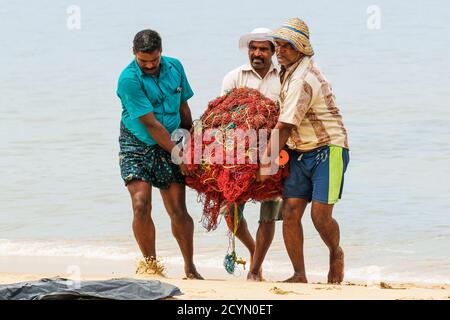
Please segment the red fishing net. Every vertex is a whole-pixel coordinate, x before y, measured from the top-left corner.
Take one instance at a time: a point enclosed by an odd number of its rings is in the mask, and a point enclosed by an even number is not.
[[[270,99],[265,97],[257,90],[246,88],[238,88],[210,102],[207,109],[200,119],[202,138],[201,144],[200,165],[195,164],[195,133],[188,145],[193,166],[199,169],[194,176],[186,177],[187,185],[199,192],[200,198],[204,205],[202,220],[203,226],[209,231],[217,227],[219,213],[222,206],[232,203],[239,203],[251,200],[261,201],[281,195],[282,187],[282,178],[287,175],[287,166],[281,169],[269,179],[262,183],[256,181],[258,166],[257,162],[259,158],[258,147],[262,141],[261,137],[265,139],[265,146],[270,135],[270,130],[276,125],[279,113],[279,107]],[[240,128],[245,134],[254,129],[257,134],[242,137],[238,133]],[[218,164],[217,156],[222,156],[223,162]],[[267,132],[267,136],[260,136],[261,131]],[[209,129],[211,133],[206,137],[205,132]],[[193,131],[199,132],[197,125]],[[257,137],[256,141],[251,137]]]

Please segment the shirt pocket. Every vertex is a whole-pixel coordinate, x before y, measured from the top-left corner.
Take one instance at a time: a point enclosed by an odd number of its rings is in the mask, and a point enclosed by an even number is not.
[[[156,114],[163,114],[164,112],[164,99],[165,101],[164,95],[160,92],[156,86],[157,85],[152,85],[147,82],[146,84],[144,81],[143,88],[144,92],[146,96],[150,102],[153,108],[153,112]]]
[[[164,112],[164,97],[161,95],[157,95],[159,96],[154,96],[149,99],[154,109],[154,113],[159,114],[165,113]]]
[[[181,97],[181,90],[182,90],[181,86],[178,87],[170,88],[165,98],[165,102],[164,105],[165,109],[165,113],[174,114],[179,113],[180,109]]]

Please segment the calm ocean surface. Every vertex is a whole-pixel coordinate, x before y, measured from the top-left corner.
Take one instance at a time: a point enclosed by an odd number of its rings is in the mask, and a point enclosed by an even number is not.
[[[190,104],[195,118],[199,117],[209,101],[219,95],[222,78],[228,71],[246,62],[246,53],[237,49],[238,37],[256,27],[277,28],[286,18],[297,16],[306,20],[309,25],[317,62],[333,86],[349,135],[351,161],[347,172],[343,200],[336,206],[335,215],[341,227],[342,245],[346,253],[346,279],[365,280],[379,277],[384,280],[450,283],[450,125],[450,61],[448,53],[450,49],[450,4],[446,1],[267,1],[129,1],[114,5],[107,1],[2,1],[0,9],[0,271],[8,271],[2,262],[22,258],[77,257],[133,262],[140,255],[131,232],[132,213],[129,196],[121,181],[118,164],[118,132],[121,108],[115,93],[118,74],[132,59],[131,50],[132,38],[137,31],[149,27],[158,30],[162,36],[164,53],[182,60],[195,95]],[[200,271],[213,268],[228,278],[221,265],[228,246],[227,234],[224,222],[215,232],[207,233],[197,222],[195,234],[196,261]],[[181,260],[158,190],[153,191],[153,215],[157,229],[157,249],[168,264],[181,270]],[[306,267],[308,274],[324,280],[327,272],[327,250],[311,223],[310,215],[304,214]],[[280,223],[264,266],[267,275],[281,279],[291,273],[291,267],[283,243]],[[81,29],[71,31],[66,27],[67,9],[73,3],[81,8]],[[368,7],[374,4],[381,8],[381,30],[369,30],[366,25]],[[202,207],[195,192],[188,190],[188,208],[195,221],[200,221]],[[257,227],[259,204],[246,206],[246,216],[254,234]],[[248,256],[246,250],[238,244],[238,255]]]

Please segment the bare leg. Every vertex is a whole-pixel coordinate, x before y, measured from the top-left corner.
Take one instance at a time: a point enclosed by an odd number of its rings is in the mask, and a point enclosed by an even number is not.
[[[239,224],[238,228],[236,232],[236,236],[245,246],[248,249],[250,257],[250,269],[253,264],[255,249],[255,242],[248,228],[248,225],[245,219],[246,218],[242,218]],[[261,273],[261,269],[258,269],[257,273],[256,271],[256,276],[262,278]]]
[[[244,245],[248,250],[249,251],[250,259],[250,264],[251,266],[253,262],[253,258],[255,250],[255,242],[248,228],[248,225],[246,220],[243,216],[239,222],[238,227],[236,231],[236,236]],[[232,214],[234,212],[235,208],[235,204],[232,204],[230,208]],[[233,229],[230,229],[230,226],[228,225],[230,232],[233,232]],[[238,209],[242,211],[243,208]]]
[[[194,225],[191,216],[188,214],[185,201],[185,186],[176,183],[172,183],[167,190],[160,189],[160,192],[166,209],[170,217],[171,221],[172,232],[177,241],[184,259],[186,277],[190,279],[203,279],[197,271],[193,261],[193,237]]]
[[[256,244],[254,253],[249,273],[248,272],[247,278],[248,280],[259,281],[263,281],[261,269],[263,261],[270,246],[273,240],[275,231],[275,221],[266,221],[260,223],[258,229],[256,237]]]
[[[328,283],[342,283],[344,276],[344,253],[342,249],[339,245],[340,239],[340,233],[339,226],[336,221],[332,216],[333,206],[317,202],[313,202],[312,207],[311,214],[314,225],[318,232],[330,251],[330,267],[328,275]]]
[[[245,219],[246,218],[242,218],[239,224],[238,228],[236,232],[236,236],[245,246],[248,250],[251,258],[252,257],[253,257],[255,249],[255,242],[249,231],[247,223]]]
[[[286,198],[283,202],[283,207],[282,211],[283,215],[283,236],[286,248],[294,269],[294,275],[290,278],[283,282],[293,282],[306,283],[307,279],[305,269],[303,251],[303,231],[301,221],[304,211],[307,205],[307,200],[295,198]]]
[[[135,238],[144,257],[145,258],[156,257],[155,240],[155,227],[151,215],[151,185],[146,182],[139,180],[134,180],[127,185],[127,187],[131,197],[134,216],[132,226]]]

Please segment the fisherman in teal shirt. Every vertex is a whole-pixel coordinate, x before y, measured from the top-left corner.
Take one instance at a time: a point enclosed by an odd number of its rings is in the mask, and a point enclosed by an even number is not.
[[[133,52],[135,59],[124,69],[119,78],[117,92],[122,104],[122,112],[119,142],[120,146],[119,158],[122,178],[130,193],[134,215],[133,224],[134,234],[145,261],[147,269],[151,269],[156,273],[163,270],[156,256],[155,237],[155,228],[151,215],[151,186],[159,188],[166,209],[171,220],[173,234],[179,244],[184,260],[186,277],[196,279],[202,279],[193,262],[193,221],[186,208],[184,175],[192,174],[185,164],[177,165],[172,162],[171,153],[177,146],[170,136],[174,130],[181,128],[189,130],[192,126],[191,112],[187,100],[194,96],[180,60],[160,55],[162,51],[161,36],[154,30],[143,30],[136,34],[133,43]]]
[[[157,144],[145,126],[138,118],[152,111],[156,118],[167,130],[170,134],[182,124],[186,129],[190,129],[191,123],[181,123],[180,106],[193,96],[192,90],[188,82],[182,65],[179,60],[170,57],[160,56],[160,65],[159,76],[151,73],[145,73],[139,66],[137,59],[133,60],[125,69],[120,76],[117,93],[122,102],[122,121],[126,128],[132,132],[137,138],[148,145],[153,145]]]

